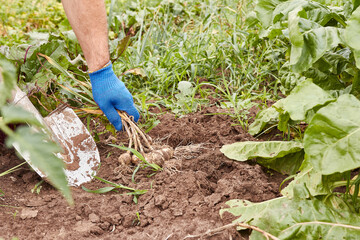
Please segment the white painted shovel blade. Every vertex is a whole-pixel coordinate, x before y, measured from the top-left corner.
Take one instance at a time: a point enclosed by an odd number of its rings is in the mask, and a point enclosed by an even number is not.
[[[68,107],[59,111],[55,110],[52,114],[44,118],[46,124],[49,128],[58,142],[62,147],[64,151],[59,157],[62,158],[66,166],[65,172],[70,186],[79,186],[84,183],[91,181],[94,175],[95,175],[100,163],[100,158],[96,144],[94,140],[84,125],[80,120],[72,109]]]

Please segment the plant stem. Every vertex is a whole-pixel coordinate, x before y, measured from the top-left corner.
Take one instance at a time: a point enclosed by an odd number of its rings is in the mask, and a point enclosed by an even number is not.
[[[339,187],[346,186],[347,186],[348,182],[347,180],[345,181],[337,181],[332,184],[332,189]],[[354,182],[354,180],[350,180],[349,183],[349,185],[352,185]]]
[[[4,132],[7,136],[13,136],[14,134],[13,130],[9,127],[8,127],[5,122],[1,117],[0,122],[0,130]]]

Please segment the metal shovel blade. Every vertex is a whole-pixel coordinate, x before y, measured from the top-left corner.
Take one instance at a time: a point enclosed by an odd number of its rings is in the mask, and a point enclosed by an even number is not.
[[[69,184],[73,186],[77,186],[90,181],[96,173],[100,163],[100,158],[96,143],[84,125],[72,109],[68,107],[65,107],[61,109],[57,109],[50,115],[44,118],[44,120],[47,126],[51,131],[53,135],[60,144],[64,151],[59,157],[62,158],[66,166],[65,173],[68,179]]]
[[[43,130],[49,134],[51,139],[58,143],[62,148],[62,153],[54,153],[65,162],[65,168],[64,170],[70,186],[79,186],[84,183],[91,181],[94,175],[95,175],[100,163],[100,156],[96,144],[91,135],[84,125],[72,109],[64,106],[58,108],[47,117],[43,118],[28,98],[27,95],[18,88],[15,90],[13,102],[17,105],[34,114],[35,117],[48,128]],[[14,143],[14,147],[29,164],[41,177],[46,179],[46,176],[37,168],[32,164],[30,157],[26,152],[22,152],[18,145]]]

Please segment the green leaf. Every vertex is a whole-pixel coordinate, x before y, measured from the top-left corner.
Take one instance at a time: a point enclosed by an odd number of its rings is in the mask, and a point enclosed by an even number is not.
[[[130,42],[131,35],[127,35],[119,41],[117,39],[118,43],[111,52],[112,56],[112,62],[115,61],[124,53],[128,46]]]
[[[256,158],[258,163],[262,165],[282,173],[285,174],[293,174],[298,170],[302,163],[303,157],[302,144],[298,142],[271,141],[265,142],[250,142],[239,142],[223,146],[220,150],[225,156],[231,159],[239,161],[245,161],[249,159]]]
[[[360,68],[360,50],[353,50],[355,62],[356,62],[356,66],[359,70]]]
[[[353,6],[353,10],[356,10],[360,5],[360,0],[352,0]]]
[[[360,75],[359,73],[354,77],[352,85],[351,94],[352,94],[357,97],[359,98],[360,94]]]
[[[25,73],[27,81],[31,81],[36,73],[40,71],[43,68],[51,68],[51,64],[45,61],[40,62],[39,58],[38,57],[38,53],[40,53],[49,57],[56,61],[58,61],[62,58],[66,58],[67,54],[64,47],[64,42],[59,40],[53,40],[53,41],[45,43],[39,46],[31,55],[21,67],[21,72]]]
[[[97,176],[94,176],[94,178],[100,181],[111,185],[116,188],[124,189],[132,191],[135,191],[136,189],[125,186],[121,184],[114,183],[105,179],[101,178]]]
[[[64,75],[72,79],[73,80],[75,80],[74,76],[70,73],[55,60],[49,56],[45,55],[41,53],[37,53],[37,55],[42,57],[46,59],[49,64]]]
[[[304,199],[312,197],[312,196],[327,195],[331,193],[333,189],[333,185],[331,184],[335,181],[339,181],[342,177],[341,174],[336,174],[327,176],[323,175],[317,171],[309,164],[309,160],[307,155],[305,155],[305,159],[301,167],[300,166],[300,171],[295,177],[281,192],[281,194],[289,198],[300,198]]]
[[[289,63],[290,62],[285,62],[283,66],[280,68],[279,73],[279,79],[281,83],[280,89],[282,93],[286,94],[284,95],[289,95],[292,89],[299,83],[305,80],[306,78],[302,76],[298,73],[293,72]]]
[[[344,32],[344,38],[346,43],[352,48],[356,50],[360,50],[360,43],[358,40],[360,37],[360,27],[359,29],[360,23],[360,8],[357,8],[352,14],[350,18],[347,22],[347,25]]]
[[[290,182],[288,186],[284,188],[281,192],[281,194],[289,198],[295,198],[293,197],[305,199],[310,197],[313,196],[322,195],[330,193],[329,189],[325,189],[322,183],[322,174],[321,174],[317,172],[311,167],[309,169],[305,169],[295,176],[294,180]]]
[[[320,61],[318,61],[313,64],[313,67],[302,73],[305,77],[313,79],[313,82],[320,87],[325,90],[340,90],[345,88],[346,87],[343,82],[339,79],[337,75],[329,73],[329,69],[323,72],[319,67],[320,63]]]
[[[324,26],[333,18],[341,22],[343,22],[339,15],[332,11],[326,6],[314,1],[302,0],[291,0],[285,2],[281,4],[276,7],[273,13],[273,22],[276,23],[277,21],[289,19],[289,14],[297,9],[303,9],[303,12],[301,13],[301,17]]]
[[[344,39],[347,45],[351,47],[354,51],[354,55],[357,67],[360,68],[360,43],[358,40],[360,37],[360,27],[359,29],[360,23],[360,8],[357,8],[352,14],[350,18],[347,23],[347,25],[344,31]]]
[[[329,175],[338,172],[343,172],[360,167],[360,101],[353,96],[348,94],[344,94],[339,97],[337,101],[330,104],[320,109],[314,116],[304,134],[304,148],[305,152],[309,157],[310,164],[314,167],[315,170],[325,175]]]
[[[255,8],[257,15],[258,20],[261,21],[262,25],[266,28],[273,24],[277,23],[281,21],[285,22],[288,18],[289,13],[293,11],[298,8],[304,9],[304,14],[301,16],[311,21],[319,24],[324,26],[330,22],[330,20],[334,19],[342,24],[344,24],[342,19],[336,12],[332,11],[324,5],[314,1],[302,0],[259,0]]]
[[[283,100],[283,109],[289,113],[291,119],[295,121],[305,121],[306,117],[308,111],[317,107],[322,106],[334,100],[334,99],[330,94],[319,87],[310,80],[306,80],[297,85],[292,91],[288,97]]]
[[[229,158],[239,161],[246,161],[246,160],[258,157],[271,159],[274,158],[278,158],[283,157],[288,154],[301,151],[303,148],[302,143],[293,141],[274,141],[258,142],[247,141],[243,142],[238,142],[231,144],[225,145],[219,150]]]
[[[4,55],[8,60],[12,60],[22,64],[26,58],[26,57],[31,55],[34,49],[35,48],[31,46],[33,45],[26,44],[22,44],[20,45],[15,45],[11,47],[5,46],[7,45],[0,46],[0,53]]]
[[[299,59],[301,55],[303,44],[304,46],[304,38],[301,32],[299,25],[300,18],[299,16],[299,12],[302,11],[302,8],[296,8],[296,9],[290,12],[288,16],[289,28],[289,35],[290,41],[293,47],[291,49],[291,55],[293,59]]]
[[[41,127],[42,125],[36,118],[33,114],[25,110],[21,107],[13,105],[6,105],[1,108],[1,113],[3,117],[3,120],[5,124],[14,123],[28,123],[28,124],[37,126]]]
[[[304,159],[304,151],[298,151],[300,152],[291,153],[283,157],[277,158],[257,158],[257,162],[261,165],[274,170],[283,174],[291,175],[296,173],[299,169]]]
[[[14,65],[9,61],[1,54],[0,55],[0,106],[4,105],[7,99],[11,98],[12,94],[12,90],[15,86],[16,82],[16,69]]]
[[[322,58],[320,63],[319,61],[319,66],[316,66],[324,72],[328,69],[330,73],[336,74],[340,74],[344,71],[346,71],[346,69],[351,62],[350,60],[351,52],[350,48],[344,48],[337,51],[331,52],[327,52]]]
[[[289,113],[288,113],[282,109],[278,109],[279,112],[280,110],[279,120],[277,128],[281,131],[285,133],[286,132],[289,130],[289,125],[290,117]]]
[[[227,202],[229,208],[220,210],[220,216],[227,212],[239,217],[235,222],[243,222],[259,228],[264,231],[269,233],[280,239],[297,239],[301,240],[306,239],[357,239],[360,233],[360,219],[358,215],[344,210],[340,212],[316,199],[306,200],[297,200],[289,199],[282,197],[259,203],[254,203],[244,200],[231,200]],[[256,231],[251,231],[250,240],[264,239],[263,235]]]
[[[17,144],[21,150],[22,153],[28,155],[32,165],[36,167],[45,174],[52,185],[61,191],[70,204],[73,204],[73,201],[64,170],[64,165],[61,159],[60,159],[53,153],[60,152],[60,147],[53,142],[48,140],[48,137],[44,133],[40,132],[36,132],[30,127],[21,126],[16,129],[16,131],[7,138],[7,145],[10,146],[14,144]]]
[[[118,189],[115,187],[105,187],[94,190],[89,189],[83,186],[82,185],[82,189],[86,191],[87,192],[91,193],[95,193],[100,194],[109,192],[115,190],[113,189]]]
[[[278,122],[279,118],[279,113],[277,109],[278,108],[282,108],[283,99],[281,99],[274,104],[269,108],[263,110],[258,113],[254,122],[249,126],[249,130],[248,132],[252,135],[258,134],[259,133],[264,129],[267,124],[274,124]]]
[[[282,2],[286,2],[288,0],[259,0],[256,6],[255,5],[255,10],[257,17],[262,24],[265,28],[270,26],[272,22],[273,18],[273,12],[277,6],[279,6]]]
[[[298,46],[292,45],[292,47],[290,59],[290,63],[294,72],[301,72],[305,71],[311,67],[311,65],[321,58],[326,52],[342,43],[340,36],[343,30],[335,27],[320,27],[306,31],[303,35],[304,43],[302,46]]]

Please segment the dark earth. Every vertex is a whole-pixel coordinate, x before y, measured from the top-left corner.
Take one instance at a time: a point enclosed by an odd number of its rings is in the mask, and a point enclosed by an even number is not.
[[[20,239],[169,239],[184,239],[186,236],[200,234],[230,223],[234,218],[230,215],[225,215],[223,219],[219,216],[219,209],[227,207],[226,202],[231,199],[244,199],[256,202],[268,200],[279,196],[279,186],[284,177],[258,165],[254,161],[238,162],[228,159],[219,150],[222,145],[240,141],[256,140],[239,126],[236,126],[229,115],[221,114],[224,110],[214,106],[176,119],[174,114],[166,113],[158,116],[160,123],[148,133],[155,141],[172,146],[175,150],[175,157],[163,165],[164,170],[150,177],[151,169],[140,169],[135,176],[136,184],[131,181],[132,173],[119,167],[118,158],[122,151],[107,144],[112,143],[120,144],[125,132],[118,132],[116,138],[109,133],[100,135],[98,146],[102,161],[98,176],[110,181],[139,189],[148,189],[147,193],[139,197],[137,205],[133,201],[133,196],[124,194],[128,191],[110,192],[103,194],[89,193],[80,188],[72,188],[75,206],[71,208],[62,196],[48,183],[42,183],[39,193],[31,191],[41,179],[24,164],[19,171],[0,177],[0,189],[5,193],[0,198],[0,238],[9,239],[16,237]],[[22,162],[13,151],[0,144],[0,173]],[[233,227],[203,238],[207,239],[246,239],[247,232],[239,234]],[[94,190],[108,185],[97,180],[83,186]],[[92,130],[99,132],[104,131],[104,126],[98,124]]]

